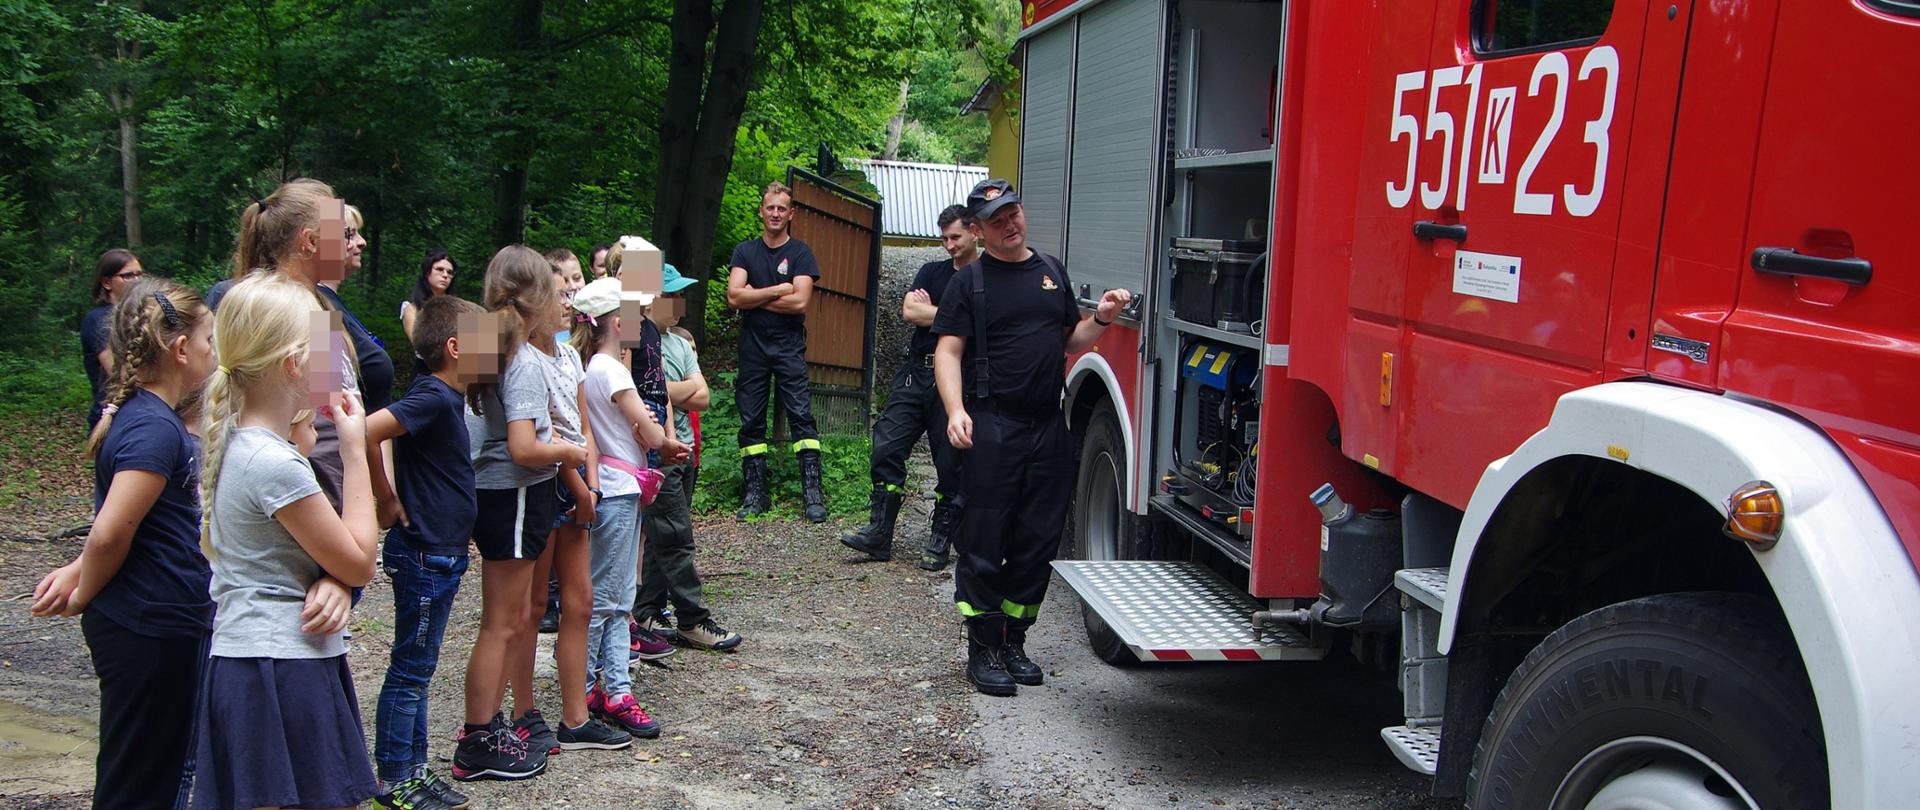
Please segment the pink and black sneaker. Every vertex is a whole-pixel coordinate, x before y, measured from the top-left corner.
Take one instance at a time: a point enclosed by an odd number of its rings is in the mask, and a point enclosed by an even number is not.
[[[610,698],[607,704],[605,719],[637,738],[655,738],[659,736],[660,726],[639,704],[633,696],[629,694]]]
[[[630,623],[629,627],[631,640],[630,645],[630,660],[659,660],[673,655],[677,649],[674,645],[636,623]]]
[[[462,733],[453,758],[452,775],[459,781],[486,779],[518,780],[540,775],[546,768],[547,752],[531,749],[522,737],[497,714],[486,730]]]

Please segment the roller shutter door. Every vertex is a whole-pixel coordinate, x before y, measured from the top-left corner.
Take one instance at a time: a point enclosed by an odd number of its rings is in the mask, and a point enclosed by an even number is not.
[[[1068,226],[1065,256],[1074,285],[1089,284],[1094,295],[1113,287],[1142,291],[1152,254],[1148,241],[1153,231],[1158,97],[1164,73],[1161,66],[1163,25],[1159,0],[1110,0],[1089,8],[1078,20],[1078,61],[1070,154]]]
[[[1071,128],[1075,21],[1069,20],[1040,34],[1027,45],[1022,100],[1022,153],[1019,190],[1028,224],[1028,246],[1064,258],[1068,137]]]

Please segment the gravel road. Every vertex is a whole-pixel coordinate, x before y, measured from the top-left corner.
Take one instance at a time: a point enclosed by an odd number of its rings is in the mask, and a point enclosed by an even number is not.
[[[951,606],[951,573],[928,574],[913,567],[931,503],[919,498],[903,512],[900,557],[892,563],[855,563],[834,538],[849,526],[705,519],[697,522],[698,559],[717,618],[745,635],[747,641],[731,655],[682,650],[662,666],[638,666],[635,691],[664,724],[664,736],[621,752],[564,753],[536,780],[471,785],[476,807],[845,808],[1130,808],[1199,806],[1389,810],[1452,807],[1424,797],[1422,781],[1398,765],[1379,742],[1376,730],[1393,722],[1399,704],[1391,676],[1347,663],[1109,667],[1088,651],[1075,600],[1057,583],[1028,649],[1049,670],[1048,684],[1007,700],[975,695],[960,676],[964,638]],[[33,620],[25,614],[31,589],[42,573],[77,554],[82,539],[59,536],[89,518],[84,464],[47,461],[45,492],[6,503],[0,517],[0,807],[83,808],[90,802],[97,691],[77,619]],[[479,617],[478,562],[456,603],[440,672],[431,686],[432,757],[450,756],[466,658]],[[356,612],[350,662],[369,724],[392,630],[392,600],[385,581],[374,582]],[[915,268],[945,254],[936,249],[888,250],[881,300],[898,301]],[[541,638],[538,702],[549,718],[559,714],[549,635]],[[903,343],[905,331],[885,328],[880,346]],[[882,357],[881,380],[889,379],[895,357]],[[922,455],[917,480],[931,479]]]

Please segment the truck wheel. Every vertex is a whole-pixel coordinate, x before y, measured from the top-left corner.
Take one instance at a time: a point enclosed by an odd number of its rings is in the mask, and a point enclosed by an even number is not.
[[[1719,593],[1687,593],[1653,596],[1615,604],[1581,616],[1551,634],[1527,656],[1497,697],[1476,752],[1467,795],[1475,810],[1667,807],[1687,810],[1825,808],[1829,802],[1824,744],[1814,698],[1798,653],[1772,606],[1753,596]]]
[[[1127,550],[1133,548],[1132,530],[1136,521],[1125,507],[1123,490],[1127,473],[1124,442],[1117,416],[1111,406],[1103,404],[1097,408],[1089,422],[1081,446],[1071,519],[1068,554],[1074,559],[1093,560],[1127,559]],[[1138,660],[1116,634],[1091,608],[1083,605],[1082,614],[1090,644],[1097,658],[1110,664],[1133,664]]]

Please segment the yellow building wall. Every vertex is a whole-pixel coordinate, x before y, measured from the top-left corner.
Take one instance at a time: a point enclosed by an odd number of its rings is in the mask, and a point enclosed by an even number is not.
[[[1018,120],[1008,112],[1005,93],[1000,93],[988,113],[990,128],[988,162],[989,176],[1006,179],[1018,189],[1019,141]]]

